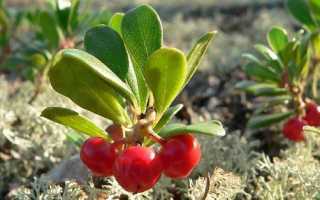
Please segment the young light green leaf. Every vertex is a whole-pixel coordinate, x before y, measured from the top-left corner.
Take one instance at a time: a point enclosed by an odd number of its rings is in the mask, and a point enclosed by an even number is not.
[[[269,114],[265,115],[253,116],[249,121],[247,125],[248,127],[249,128],[254,129],[267,127],[273,124],[278,123],[288,118],[294,114],[294,112],[286,112],[284,113]]]
[[[164,114],[154,128],[154,131],[158,132],[161,128],[167,124],[183,107],[183,105],[181,104],[179,104],[169,108]]]
[[[278,52],[278,53],[285,49],[289,41],[288,36],[286,30],[280,27],[273,27],[269,32],[267,36],[268,42],[271,47],[274,51]]]
[[[121,27],[122,35],[124,41],[130,55],[133,65],[133,69],[129,70],[129,74],[130,72],[135,73],[128,75],[130,79],[127,83],[135,85],[130,85],[131,88],[136,95],[142,112],[145,111],[149,95],[149,91],[145,83],[143,75],[142,70],[147,61],[149,56],[155,51],[161,48],[163,39],[162,27],[159,16],[154,9],[147,5],[142,5],[132,10],[125,14],[123,18]]]
[[[185,57],[183,53],[179,50],[172,48],[161,48],[152,54],[149,58],[147,63],[143,69],[144,76],[148,85],[152,92],[154,99],[154,103],[155,109],[157,113],[157,119],[159,120],[163,114],[177,96],[184,84],[185,79],[187,70],[187,62]]]
[[[164,138],[168,138],[172,137],[176,135],[188,133],[195,134],[201,134],[211,136],[223,136],[225,135],[225,131],[222,125],[219,121],[214,120],[212,121],[206,122],[202,122],[190,125],[178,124],[170,124],[166,127],[162,128],[158,134],[159,135]]]
[[[191,51],[189,53],[187,57],[188,68],[187,72],[187,76],[185,81],[185,85],[189,82],[196,71],[199,65],[207,50],[210,43],[213,39],[217,33],[215,30],[214,32],[210,32],[201,37],[196,43],[193,47]]]
[[[84,41],[84,45],[87,51],[88,52],[96,57],[101,61],[115,73],[120,79],[125,80],[127,77],[128,72],[129,62],[126,50],[123,42],[120,35],[116,31],[109,27],[105,25],[101,25],[94,27],[87,31],[85,35]]]
[[[121,124],[128,124],[128,118],[126,113],[119,100],[118,92],[132,101],[132,94],[130,90],[117,76],[95,57],[83,51],[74,49],[66,49],[59,52],[55,58],[53,65],[50,69],[49,76],[51,84],[56,91],[71,99],[73,101],[80,106],[95,113]]]
[[[122,35],[121,27],[123,18],[125,14],[123,13],[115,13],[111,18],[109,22],[109,26],[112,28],[116,31],[117,31],[120,36]]]
[[[44,36],[48,40],[49,46],[53,49],[57,48],[59,45],[60,37],[59,33],[58,26],[53,16],[51,16],[48,12],[42,11],[39,15],[39,25]]]
[[[58,107],[49,107],[42,111],[41,116],[46,118],[57,123],[71,128],[75,130],[85,134],[91,137],[101,137],[106,139],[110,139],[109,138],[105,131],[104,131],[98,127],[92,122],[88,119],[80,115],[76,112],[72,110],[64,108]]]
[[[290,12],[292,15],[294,17],[301,23],[311,30],[315,29],[316,26],[315,23],[312,18],[311,13],[306,0],[287,0],[287,7]]]

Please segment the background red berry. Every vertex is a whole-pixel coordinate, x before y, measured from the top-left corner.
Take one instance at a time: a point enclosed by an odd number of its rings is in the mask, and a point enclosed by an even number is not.
[[[309,124],[307,125],[316,126],[320,126],[320,111],[319,107],[316,103],[312,102],[308,103],[307,102],[306,109],[306,114],[304,118],[303,119]]]
[[[150,148],[143,147],[139,146],[133,146],[128,148],[116,159],[113,170],[114,175],[119,184],[126,190],[133,193],[142,192],[147,190],[153,187],[157,182],[161,175],[162,169],[162,164],[160,159],[156,155],[154,151]]]
[[[116,148],[110,143],[101,138],[97,137],[93,137],[86,140],[81,149],[80,156],[82,161],[95,175],[100,176],[111,176],[112,174],[112,168],[115,160],[117,156]]]
[[[187,177],[191,173],[193,169],[199,162],[201,158],[201,151],[200,146],[197,141],[195,137],[189,134],[182,134],[184,135],[179,135],[171,138],[164,144],[160,153],[160,156],[163,163],[164,169],[164,173],[167,177],[178,179]]]
[[[283,128],[283,134],[287,139],[298,142],[298,141],[302,141],[304,140],[303,127],[303,126],[307,125],[305,121],[297,117],[289,119],[284,125]]]

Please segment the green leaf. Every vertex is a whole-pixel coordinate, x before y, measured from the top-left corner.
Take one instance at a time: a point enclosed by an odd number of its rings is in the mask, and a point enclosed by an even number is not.
[[[91,137],[102,137],[109,140],[108,136],[105,131],[96,126],[95,124],[88,119],[80,115],[76,112],[72,110],[64,108],[58,107],[49,107],[42,111],[41,116],[46,118],[57,123],[71,128],[75,130],[85,134]]]
[[[309,6],[311,10],[312,14],[317,21],[318,19],[318,25],[319,27],[320,19],[320,1],[318,0],[309,0],[308,3],[309,1]]]
[[[272,70],[272,68],[265,67],[256,63],[253,63],[251,62],[244,66],[244,70],[247,75],[250,76],[254,77],[260,80],[266,81],[279,82],[281,78],[280,76],[279,78],[279,74]]]
[[[176,135],[188,133],[195,134],[201,134],[209,136],[223,136],[225,135],[225,131],[222,125],[219,121],[214,120],[212,121],[206,122],[202,122],[190,125],[178,124],[170,124],[162,129],[161,130],[158,134],[159,135],[164,138],[168,138],[172,137]]]
[[[311,30],[315,29],[316,26],[315,23],[312,18],[311,13],[306,0],[287,0],[287,7],[293,17],[295,17],[297,21],[298,21]]]
[[[56,91],[71,99],[75,103],[84,108],[116,122],[120,124],[128,124],[128,119],[126,113],[119,100],[120,98],[119,93],[130,100],[134,101],[130,90],[116,75],[97,59],[91,55],[83,51],[74,49],[66,49],[59,52],[55,58],[53,65],[50,69],[49,76],[51,84]]]
[[[60,37],[57,24],[54,18],[47,12],[44,11],[40,13],[39,18],[39,23],[42,33],[43,34],[45,38],[47,38],[49,45],[52,49],[58,48],[60,39]]]
[[[209,32],[200,38],[193,47],[191,51],[189,53],[187,57],[188,68],[187,71],[187,76],[185,81],[185,85],[189,82],[196,71],[207,50],[210,43],[213,39],[217,32]]]
[[[264,100],[260,103],[256,104],[256,108],[253,115],[257,115],[263,112],[270,111],[274,106],[281,105],[285,105],[289,104],[292,99],[293,98],[289,95],[283,95],[281,96],[267,97],[263,99]]]
[[[254,46],[257,51],[268,60],[279,60],[279,59],[276,53],[275,54],[272,50],[265,46],[261,44],[258,44]]]
[[[149,91],[145,83],[144,78],[142,73],[142,69],[146,63],[150,55],[155,51],[161,48],[163,39],[162,27],[159,16],[154,9],[147,5],[143,5],[131,10],[124,15],[122,22],[122,33],[123,39],[130,55],[133,65],[133,69],[129,69],[129,73],[135,73],[130,75],[129,76],[128,84],[129,83],[139,102],[140,107],[142,112],[144,112],[146,108],[149,94]]]
[[[127,77],[129,62],[126,50],[123,42],[120,36],[116,31],[109,27],[105,25],[100,25],[95,27],[94,27],[87,31],[85,35],[84,41],[84,45],[87,51],[88,52],[96,57],[101,61],[115,73],[120,79],[125,80]]]
[[[278,86],[274,84],[262,83],[257,83],[253,81],[242,81],[236,84],[236,88],[240,89],[257,96],[277,96],[284,95],[288,94],[288,93],[287,89],[283,88],[279,88]]]
[[[71,0],[71,5],[69,17],[68,21],[68,25],[71,32],[72,31],[76,29],[79,23],[79,14],[80,0]]]
[[[261,61],[255,56],[251,54],[243,54],[242,57],[249,60],[249,61],[257,64],[262,65]]]
[[[109,26],[112,28],[116,31],[117,31],[119,35],[122,35],[122,32],[121,27],[123,18],[125,14],[123,13],[115,13],[111,18],[109,22]]]
[[[249,120],[248,125],[247,123],[248,128],[254,129],[267,127],[273,124],[278,123],[288,118],[294,114],[294,112],[286,112],[284,113],[270,114],[264,115],[254,116]]]
[[[55,7],[56,11],[56,16],[60,25],[60,27],[64,30],[62,31],[67,31],[68,29],[68,25],[69,19],[71,8],[71,2],[69,1],[64,1],[56,0],[55,3],[56,3]]]
[[[268,42],[270,46],[271,46],[273,50],[279,53],[280,52],[285,49],[289,41],[288,36],[286,30],[280,27],[273,27],[269,32],[267,36]]]
[[[162,115],[170,105],[176,97],[180,91],[184,84],[185,79],[187,70],[187,62],[185,57],[183,53],[179,50],[172,48],[162,48],[153,53],[149,58],[148,61],[143,70],[145,78],[150,89],[151,89],[154,99],[154,104],[157,114],[158,121]]]
[[[282,73],[284,67],[282,62],[280,58],[277,54],[267,47],[263,45],[259,44],[255,45],[255,48],[266,60],[267,65],[271,67],[277,72],[280,74]]]
[[[183,105],[181,104],[179,104],[169,108],[164,114],[154,128],[154,131],[158,132],[159,130],[169,122],[170,122],[173,117],[183,108]]]

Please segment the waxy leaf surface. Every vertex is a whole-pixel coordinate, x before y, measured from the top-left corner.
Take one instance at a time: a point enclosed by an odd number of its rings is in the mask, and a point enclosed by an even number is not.
[[[130,86],[137,98],[140,106],[141,111],[144,112],[146,108],[148,100],[149,95],[149,91],[147,86],[145,83],[142,71],[142,69],[146,63],[150,55],[155,51],[161,48],[163,39],[162,27],[160,19],[158,15],[154,9],[147,5],[143,5],[129,11],[123,18],[121,27],[122,35],[125,44],[131,58],[132,64],[129,69],[128,82]]]
[[[69,98],[78,105],[88,110],[121,124],[126,124],[128,118],[124,109],[121,103],[119,93],[131,100],[132,95],[131,92],[128,88],[117,76],[95,57],[81,50],[68,49],[59,52],[54,61],[53,65],[50,69],[49,76],[52,87],[58,92]]]
[[[162,48],[153,53],[149,58],[148,61],[143,70],[146,81],[153,94],[155,111],[156,109],[158,119],[159,119],[176,97],[180,91],[184,84],[185,79],[187,71],[187,62],[185,57],[183,53],[179,50],[172,48]]]
[[[117,75],[120,79],[125,80],[127,77],[129,62],[126,50],[123,42],[120,35],[116,31],[109,27],[104,25],[99,25],[87,31],[85,36],[84,43],[86,49],[89,53],[93,55],[101,61]]]
[[[102,137],[106,139],[108,139],[108,135],[101,129],[88,119],[80,115],[76,112],[72,110],[64,108],[58,107],[49,107],[42,111],[41,116],[60,124],[71,128],[82,133],[86,134],[91,137]]]

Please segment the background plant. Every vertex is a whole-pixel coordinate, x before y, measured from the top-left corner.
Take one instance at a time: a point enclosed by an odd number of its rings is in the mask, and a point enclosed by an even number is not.
[[[319,47],[318,40],[319,34],[318,17],[316,11],[320,6],[314,1],[305,1],[303,0],[293,1],[288,0],[287,7],[290,12],[302,25],[306,31],[301,30],[290,37],[285,29],[281,27],[273,27],[267,35],[267,39],[269,47],[261,44],[254,45],[258,55],[252,54],[245,54],[244,57],[250,62],[244,66],[244,70],[248,76],[252,77],[253,81],[243,81],[236,86],[258,97],[257,99],[258,103],[254,114],[248,124],[248,128],[258,128],[267,127],[273,124],[278,123],[294,115],[302,117],[305,115],[305,103],[307,98],[317,98],[318,82],[317,74],[318,66]]]
[[[15,40],[15,49],[2,64],[2,69],[8,70],[15,73],[21,74],[22,78],[33,81],[38,86],[33,97],[31,97],[30,102],[32,102],[43,88],[42,88],[46,80],[46,73],[52,62],[51,60],[60,49],[76,47],[80,47],[82,44],[82,38],[85,31],[97,24],[108,23],[111,13],[106,10],[102,12],[93,13],[88,10],[91,1],[81,3],[81,0],[53,0],[55,1],[48,0],[39,8],[32,8],[19,11],[14,18],[17,22],[8,22],[8,24],[14,23],[10,26],[16,28],[8,33],[11,39]],[[23,29],[27,29],[27,32],[23,35],[18,34],[17,30],[19,26]]]

